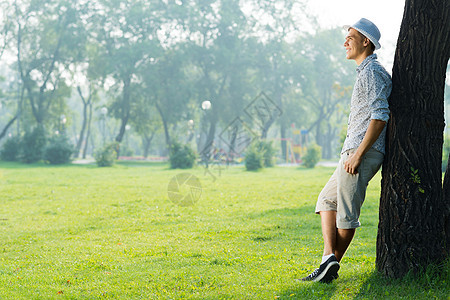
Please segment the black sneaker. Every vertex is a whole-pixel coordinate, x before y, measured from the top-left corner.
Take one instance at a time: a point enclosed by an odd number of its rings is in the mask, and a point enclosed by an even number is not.
[[[314,271],[309,275],[306,277],[302,278],[302,281],[311,281],[318,282],[329,283],[333,280],[339,278],[338,271],[340,267],[339,263],[334,255],[333,255],[324,263],[320,265],[320,267]]]

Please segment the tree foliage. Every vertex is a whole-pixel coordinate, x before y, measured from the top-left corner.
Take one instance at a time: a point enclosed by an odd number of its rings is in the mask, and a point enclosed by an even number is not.
[[[332,157],[339,139],[337,134],[345,120],[345,111],[335,109],[349,97],[348,87],[353,77],[353,65],[346,62],[340,50],[343,36],[339,29],[323,30],[306,14],[303,1],[284,0],[176,1],[112,0],[90,1],[44,0],[24,0],[11,5],[2,2],[4,22],[0,28],[0,49],[14,54],[15,61],[8,64],[14,83],[8,91],[11,100],[7,102],[8,115],[0,116],[0,123],[6,124],[0,138],[13,131],[12,123],[17,122],[17,134],[41,125],[49,135],[66,130],[72,143],[76,145],[76,157],[82,152],[84,158],[89,148],[91,154],[105,143],[105,133],[119,143],[123,142],[128,127],[135,150],[140,147],[146,157],[152,145],[161,155],[167,155],[172,140],[195,141],[199,153],[214,144],[228,152],[235,149],[237,139],[223,142],[223,138],[231,123],[239,117],[252,132],[263,139],[281,139],[281,153],[286,154],[286,139],[291,138],[290,128],[292,124],[309,131],[309,139],[320,144],[326,157]],[[263,114],[248,114],[248,106],[261,92],[265,93],[281,113],[264,119]],[[201,110],[201,104],[209,100],[212,104],[208,111]],[[107,115],[102,114],[101,108],[107,108]],[[313,21],[305,28],[306,20]],[[140,145],[136,140],[137,135],[142,141]]]

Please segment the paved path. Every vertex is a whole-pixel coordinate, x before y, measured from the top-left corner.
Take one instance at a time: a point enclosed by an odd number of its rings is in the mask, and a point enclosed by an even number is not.
[[[333,167],[334,168],[338,165],[338,161],[321,161],[317,163],[317,166],[329,167]],[[286,167],[297,167],[301,164],[291,163],[280,163],[282,164],[277,164],[277,166]]]

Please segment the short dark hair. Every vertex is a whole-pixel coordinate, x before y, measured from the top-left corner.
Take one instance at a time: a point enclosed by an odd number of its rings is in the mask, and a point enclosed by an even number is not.
[[[366,37],[369,40],[370,44],[370,48],[372,52],[374,52],[376,48],[373,42],[363,34],[357,30],[356,30],[364,40]]]

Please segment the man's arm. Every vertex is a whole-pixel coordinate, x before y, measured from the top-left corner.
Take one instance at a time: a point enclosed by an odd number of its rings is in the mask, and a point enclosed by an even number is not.
[[[357,174],[357,169],[361,163],[363,157],[376,141],[383,130],[385,126],[386,122],[381,120],[372,119],[369,124],[368,128],[363,139],[363,140],[357,149],[347,160],[344,165],[346,171],[351,174]]]

